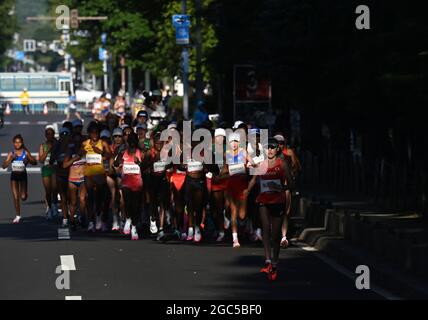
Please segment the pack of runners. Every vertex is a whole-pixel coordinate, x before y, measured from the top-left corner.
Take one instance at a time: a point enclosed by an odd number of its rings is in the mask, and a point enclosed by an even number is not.
[[[45,127],[45,141],[40,145],[38,158],[33,157],[24,144],[24,139],[20,135],[14,136],[12,150],[3,163],[3,168],[11,168],[11,186],[16,215],[13,223],[21,223],[20,202],[27,199],[27,177],[26,166],[40,164],[46,204],[46,215],[49,220],[62,212],[62,225],[74,231],[81,229],[92,233],[103,232],[119,232],[133,240],[152,237],[159,241],[178,241],[198,243],[202,241],[231,242],[233,248],[239,248],[244,241],[259,241],[263,243],[265,252],[265,266],[261,269],[271,281],[276,279],[280,246],[288,247],[287,232],[291,203],[291,196],[295,178],[300,170],[299,160],[293,150],[287,148],[284,135],[278,134],[262,142],[259,129],[249,129],[245,123],[237,122],[231,129],[206,127],[211,132],[212,144],[202,149],[197,143],[183,139],[186,134],[183,123],[162,122],[150,131],[147,126],[148,113],[140,110],[134,118],[124,122],[117,119],[91,122],[84,128],[82,121],[64,122],[56,140],[53,126]],[[256,136],[255,142],[246,138],[251,135]],[[210,161],[205,161],[207,153],[211,154]]]

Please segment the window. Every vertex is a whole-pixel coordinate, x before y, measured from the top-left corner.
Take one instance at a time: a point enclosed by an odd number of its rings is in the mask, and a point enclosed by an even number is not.
[[[48,90],[57,90],[57,78],[55,77],[45,77],[45,89]]]
[[[11,77],[12,78],[1,78],[1,90],[7,91],[11,91],[15,90],[14,81],[15,80]]]
[[[41,90],[45,89],[44,81],[45,80],[41,77],[37,78],[31,78],[30,81],[30,89],[33,90]]]
[[[67,92],[71,90],[71,86],[69,81],[60,81],[60,91],[64,91]]]
[[[21,91],[25,88],[29,89],[29,79],[26,77],[16,77],[15,80],[15,85],[16,91]]]

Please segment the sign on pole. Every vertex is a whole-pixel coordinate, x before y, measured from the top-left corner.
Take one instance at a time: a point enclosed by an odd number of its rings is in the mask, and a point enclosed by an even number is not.
[[[190,31],[189,29],[191,24],[190,21],[190,16],[188,15],[174,15],[172,21],[173,19],[173,24],[176,29],[176,43],[180,45],[186,45],[190,43]]]
[[[24,51],[27,52],[35,52],[36,50],[36,41],[32,39],[25,39],[23,43]]]
[[[16,51],[15,54],[15,60],[23,61],[25,58],[25,53],[22,51]]]
[[[104,61],[108,60],[108,54],[107,50],[101,47],[99,47],[99,60]]]

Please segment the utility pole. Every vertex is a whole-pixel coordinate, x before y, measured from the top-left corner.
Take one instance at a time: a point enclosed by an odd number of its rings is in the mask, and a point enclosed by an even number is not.
[[[185,120],[189,120],[189,84],[188,80],[189,68],[189,53],[187,45],[183,45],[182,55],[183,63],[183,115]],[[182,0],[182,14],[185,15],[187,14],[187,0]]]
[[[197,102],[202,101],[203,97],[203,88],[204,90],[202,71],[202,7],[201,0],[195,0],[196,18],[196,96]]]
[[[122,55],[120,59],[121,71],[121,89],[125,91],[126,91],[126,76],[125,61],[125,57]]]

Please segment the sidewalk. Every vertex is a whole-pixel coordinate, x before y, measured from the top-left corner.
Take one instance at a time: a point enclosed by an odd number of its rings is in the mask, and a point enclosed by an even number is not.
[[[428,276],[426,272],[428,268],[428,222],[423,220],[422,215],[414,212],[401,212],[382,208],[357,197],[343,196],[337,196],[326,193],[316,193],[312,191],[304,191],[296,208],[294,216],[291,220],[301,224],[296,240],[305,243],[331,258],[354,273],[358,265],[365,265],[369,267],[373,284],[379,286],[404,299],[428,299]]]

